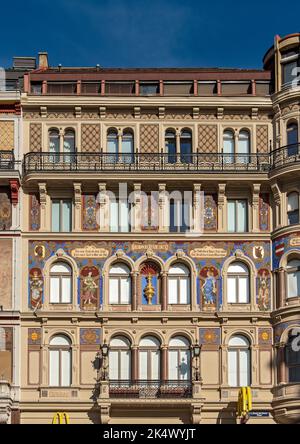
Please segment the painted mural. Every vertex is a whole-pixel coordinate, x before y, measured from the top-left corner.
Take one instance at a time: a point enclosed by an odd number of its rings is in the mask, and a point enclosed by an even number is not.
[[[261,193],[259,197],[259,227],[260,231],[269,231],[270,229],[270,209],[269,194],[265,193]]]
[[[29,273],[30,277],[29,290],[29,306],[34,308],[43,295],[42,271],[47,260],[60,250],[75,261],[79,270],[78,289],[78,302],[83,310],[94,309],[98,306],[100,310],[103,303],[103,287],[102,270],[107,259],[115,254],[128,255],[134,262],[147,253],[148,257],[147,262],[151,261],[151,256],[156,255],[164,262],[177,253],[179,257],[185,255],[194,261],[197,271],[197,302],[202,310],[218,310],[222,303],[222,268],[225,260],[232,256],[242,254],[252,260],[257,269],[257,302],[261,310],[266,310],[270,308],[270,243],[266,241],[226,242],[222,241],[210,242],[188,241],[182,242],[126,241],[29,241]],[[153,305],[159,303],[159,274],[152,274],[146,273],[142,277],[142,283],[139,292],[142,296],[142,303],[148,304],[149,296]],[[148,297],[145,292],[147,286]],[[154,287],[154,293],[151,297]]]
[[[10,229],[12,223],[12,219],[11,208],[12,207],[10,197],[10,191],[8,188],[4,187],[0,187],[0,230],[6,230]]]
[[[159,276],[160,270],[158,266],[154,263],[148,260],[140,269],[141,280],[141,284],[142,304],[145,305],[154,305],[159,303]]]
[[[82,198],[82,229],[85,231],[96,231],[100,228],[97,222],[97,211],[99,211],[99,205],[96,200],[96,196],[94,195],[83,195]]]
[[[216,231],[217,229],[217,197],[214,193],[210,195],[205,195],[204,198],[204,230],[207,231]]]
[[[8,309],[12,308],[12,239],[0,239],[0,265],[1,263],[0,272],[0,305],[2,305],[4,309]]]
[[[30,211],[29,226],[30,230],[35,231],[39,230],[40,228],[40,204],[39,199],[37,194],[31,194],[30,197]]]
[[[273,241],[273,248],[272,255],[273,265],[273,269],[275,269],[279,268],[280,264],[281,257],[282,257],[284,253],[286,253],[291,250],[299,250],[299,254],[300,252],[300,232],[296,232],[291,234],[279,237]]]

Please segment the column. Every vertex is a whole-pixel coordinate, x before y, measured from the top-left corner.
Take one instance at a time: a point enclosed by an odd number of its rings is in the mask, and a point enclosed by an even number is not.
[[[169,227],[168,218],[167,203],[166,188],[166,184],[158,184],[159,190],[159,196],[158,209],[159,215],[158,213],[159,227],[159,232],[168,232]]]
[[[139,183],[135,183],[134,186],[134,207],[132,213],[132,232],[141,232],[141,184]]]
[[[47,231],[47,216],[46,212],[47,208],[47,192],[46,183],[38,183],[39,190],[40,208],[40,231]]]
[[[109,230],[109,198],[107,194],[106,187],[106,183],[98,183],[99,191],[97,198],[97,203],[99,204],[99,208],[97,217],[97,221],[99,226],[99,231],[104,232],[108,232]]]
[[[132,307],[132,311],[136,311],[137,309],[137,280],[138,274],[137,272],[133,272],[131,273],[132,283],[132,299],[131,303]]]
[[[166,311],[168,309],[168,305],[167,286],[167,274],[166,272],[162,272],[161,275],[161,284],[162,282],[161,289],[162,293],[161,298],[161,309],[162,311]]]
[[[259,230],[259,196],[261,184],[252,184],[252,231],[254,232],[258,232]]]
[[[282,226],[281,205],[281,191],[276,183],[275,184],[271,184],[271,187],[274,199],[275,205],[275,227],[272,229],[274,229],[278,228]]]
[[[131,367],[131,377],[133,381],[139,380],[138,379],[138,348],[137,346],[133,346],[131,349],[131,360],[132,358]]]
[[[283,307],[285,303],[286,297],[286,275],[285,270],[284,268],[280,268],[278,271],[278,279],[277,298],[277,308]]]
[[[279,344],[279,346],[277,350],[277,384],[281,384],[286,382],[286,376],[285,357],[285,344]]]
[[[225,232],[227,227],[226,217],[225,208],[226,197],[225,194],[226,187],[226,183],[221,183],[219,184],[218,185],[218,232]]]
[[[193,216],[193,220],[191,225],[193,233],[203,233],[204,228],[203,207],[203,199],[201,203],[202,196],[203,197],[201,194],[201,184],[194,184],[193,201],[193,210],[192,212]]]
[[[161,379],[162,381],[166,381],[168,378],[167,360],[167,346],[162,346],[161,349]]]
[[[177,152],[176,161],[178,163],[180,163],[180,130],[178,129],[176,129],[176,154]]]
[[[82,198],[81,183],[75,183],[73,184],[74,190],[74,222],[73,227],[74,225],[74,231],[77,232],[81,231],[81,218],[82,202]]]

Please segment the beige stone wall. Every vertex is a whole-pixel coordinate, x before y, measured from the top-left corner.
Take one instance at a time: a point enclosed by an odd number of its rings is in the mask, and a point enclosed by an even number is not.
[[[3,305],[4,309],[12,309],[12,239],[0,239],[0,290],[1,299],[0,300],[0,305]]]

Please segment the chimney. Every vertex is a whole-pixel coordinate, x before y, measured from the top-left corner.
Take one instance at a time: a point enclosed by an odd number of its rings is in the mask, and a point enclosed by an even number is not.
[[[40,69],[44,69],[48,68],[48,53],[46,52],[39,52],[38,55],[38,68]]]

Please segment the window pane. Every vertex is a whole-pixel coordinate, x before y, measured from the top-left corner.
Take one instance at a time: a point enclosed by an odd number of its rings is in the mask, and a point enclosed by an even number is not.
[[[139,354],[139,378],[145,380],[147,380],[148,376],[147,367],[147,351],[140,351]]]
[[[72,153],[75,152],[75,135],[73,131],[68,131],[65,133],[64,140],[64,152],[68,153]]]
[[[247,202],[242,200],[241,200],[237,202],[238,218],[238,222],[237,231],[239,232],[243,232],[247,231]]]
[[[49,361],[50,359],[49,366],[50,371],[49,374],[49,385],[52,386],[58,386],[59,384],[59,351],[57,350],[50,350],[49,355]]]
[[[300,366],[296,366],[298,367],[293,367],[289,368],[289,382],[291,383],[298,382],[299,384],[300,380]]]
[[[249,147],[249,135],[248,133],[243,131],[244,132],[240,132],[239,136],[238,145],[238,153],[244,154],[248,154],[250,150]]]
[[[296,272],[289,272],[288,275],[288,296],[289,298],[298,296],[300,293],[299,291],[300,287],[300,272],[298,271],[294,271]]]
[[[130,380],[131,378],[131,369],[130,356],[130,352],[128,351],[122,351],[120,352],[121,358],[121,362],[120,375],[121,379],[126,380]]]
[[[61,302],[66,303],[71,303],[71,278],[69,277],[64,277],[66,276],[62,277],[62,289]]]
[[[228,382],[229,386],[235,387],[238,385],[237,370],[237,351],[235,350],[229,350],[228,353]]]
[[[62,262],[56,262],[51,268],[51,273],[71,273],[71,268],[66,263]]]
[[[248,350],[240,350],[239,354],[240,358],[240,363],[239,361],[240,367],[240,386],[246,386],[250,385],[250,351]]]
[[[188,304],[189,302],[189,280],[186,278],[180,278],[179,284],[180,282],[180,300],[179,302],[183,304]]]
[[[299,208],[299,196],[297,192],[293,192],[288,195],[288,211],[292,211],[300,209]]]
[[[180,352],[179,372],[179,378],[182,380],[187,380],[189,379],[190,369],[190,365],[189,360],[190,362],[189,355],[189,350],[183,350],[181,351]]]
[[[117,154],[118,150],[118,142],[117,135],[110,135],[108,136],[107,145],[107,152],[113,154]]]
[[[296,72],[297,66],[297,61],[290,61],[292,62],[285,63],[281,66],[283,66],[282,71],[283,69],[283,84],[287,84],[292,82],[295,79],[296,75],[295,70]]]
[[[178,282],[177,278],[174,277],[174,278],[169,277],[168,282],[168,300],[169,304],[175,304],[177,303],[178,287]]]
[[[227,202],[228,220],[228,231],[230,232],[234,232],[236,231],[235,210],[235,201],[229,201]]]
[[[119,288],[119,282],[118,278],[114,278],[110,277],[109,280],[109,303],[112,304],[117,304],[119,300],[118,298]]]
[[[238,281],[238,288],[239,298],[238,302],[241,303],[247,303],[249,302],[248,277],[243,277],[239,276]]]
[[[113,232],[118,232],[118,219],[119,209],[118,202],[116,201],[110,201],[110,231]]]
[[[126,154],[130,154],[133,153],[133,139],[132,135],[128,134],[129,135],[123,135],[122,142],[122,153]]]
[[[171,200],[170,203],[170,222],[169,224],[170,228],[170,232],[177,232],[178,230],[178,214],[176,202],[173,200]]]
[[[120,292],[121,290],[121,303],[125,304],[129,304],[130,302],[130,278],[121,278],[120,281],[121,287]]]
[[[60,230],[60,202],[58,201],[52,201],[52,231],[57,232],[61,231]]]
[[[119,378],[118,367],[119,369],[118,356],[118,351],[112,350],[110,350],[109,353],[109,378],[114,380],[118,380]]]
[[[123,200],[120,200],[119,204],[120,218],[120,231],[123,232],[128,232],[129,230],[129,209],[128,202]]]
[[[178,351],[176,350],[169,350],[168,357],[168,378],[171,380],[177,380],[178,378]]]
[[[160,368],[159,355],[159,351],[151,351],[151,379],[155,380],[159,380],[160,378]]]
[[[237,302],[236,291],[236,278],[234,277],[228,277],[227,280],[227,297],[228,303],[233,303]]]
[[[71,219],[72,205],[71,201],[64,200],[62,203],[63,215],[63,225],[62,229],[64,232],[68,232],[71,231]]]
[[[59,299],[60,279],[59,277],[50,277],[50,303],[59,303]]]
[[[62,350],[61,353],[61,385],[63,386],[67,386],[71,385],[71,352],[68,350]]]

